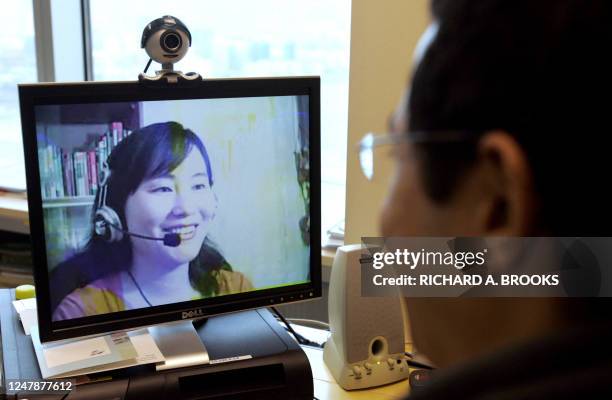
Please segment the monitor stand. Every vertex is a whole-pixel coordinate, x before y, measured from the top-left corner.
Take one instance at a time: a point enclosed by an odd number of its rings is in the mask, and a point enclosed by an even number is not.
[[[166,361],[156,366],[157,371],[200,365],[209,363],[209,355],[192,321],[179,321],[147,328],[165,359]]]
[[[92,339],[102,338],[105,343],[106,349],[114,343],[108,333],[97,336],[82,337],[67,339],[56,342],[40,343],[37,326],[32,326],[31,331],[31,339],[41,371],[43,376],[54,377],[62,377],[100,372],[134,365],[135,358],[137,353],[136,349],[130,343],[127,348],[122,344],[126,341],[121,341],[114,344],[114,349],[106,354],[100,359],[87,354],[92,351],[104,353],[104,349],[100,350],[101,346],[99,342],[91,343]],[[164,362],[156,364],[156,370],[161,371],[185,367],[198,366],[210,363],[208,353],[192,321],[179,321],[146,328],[164,358]],[[63,350],[64,352],[79,351],[84,354],[79,359],[56,363],[49,368],[46,352],[63,345],[77,345],[78,350]],[[202,322],[196,320],[197,326],[201,326]],[[206,322],[206,318],[201,321]]]

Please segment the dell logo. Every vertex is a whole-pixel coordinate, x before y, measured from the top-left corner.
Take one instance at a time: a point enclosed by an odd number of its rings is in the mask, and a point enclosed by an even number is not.
[[[182,319],[188,319],[203,316],[203,311],[200,307],[200,309],[190,310],[192,311],[186,311],[182,312]]]

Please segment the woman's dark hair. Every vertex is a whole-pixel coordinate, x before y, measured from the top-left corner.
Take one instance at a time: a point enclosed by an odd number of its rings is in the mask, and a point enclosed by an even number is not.
[[[111,173],[107,183],[106,205],[114,210],[119,217],[123,227],[127,226],[124,211],[128,197],[135,192],[143,181],[164,175],[179,166],[193,149],[197,149],[203,157],[206,167],[209,185],[213,186],[213,173],[207,151],[203,143],[195,133],[176,122],[154,123],[135,131],[118,143],[109,156],[107,162]],[[231,271],[231,267],[211,240],[207,236],[198,255],[189,265],[189,277],[192,286],[204,296],[212,296],[218,293],[218,282],[215,276],[219,270],[227,270]],[[96,255],[99,261],[95,264],[106,274],[128,269],[132,255],[132,251],[129,236],[125,234],[123,239],[117,242],[108,243],[105,239],[93,233],[85,251]],[[96,197],[96,205],[100,194],[100,189]]]
[[[609,99],[612,94],[612,63],[607,55],[612,47],[612,3],[604,0],[492,0],[482,1],[460,0],[433,0],[432,13],[439,26],[437,34],[418,65],[412,80],[408,110],[410,131],[430,131],[450,129],[481,131],[499,129],[510,132],[524,149],[533,172],[536,190],[542,205],[539,224],[542,229],[558,236],[610,236],[612,195],[605,189],[602,174],[608,171],[612,128]],[[431,199],[440,203],[447,201],[466,172],[476,159],[476,142],[458,144],[431,144],[418,146],[424,186]]]

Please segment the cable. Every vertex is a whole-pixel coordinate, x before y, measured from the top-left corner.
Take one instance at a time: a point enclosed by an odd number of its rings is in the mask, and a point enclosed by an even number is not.
[[[143,72],[143,73],[147,74],[146,73],[148,69],[151,64],[152,60],[152,58],[150,58]]]
[[[311,319],[297,318],[287,318],[288,322],[295,323],[307,326],[313,326],[329,331],[330,327],[328,323],[321,321]]]
[[[287,331],[289,331],[300,345],[306,345],[320,348],[325,347],[318,343],[311,341],[295,331],[291,326],[289,321],[299,323],[309,323],[315,325],[324,326],[329,330],[329,324],[319,321],[309,319],[293,318],[286,318],[279,312],[277,308],[272,306],[270,308],[281,322],[285,325]],[[405,352],[405,356],[409,358],[405,361],[410,367],[431,370],[435,369],[433,366],[413,360],[414,354],[410,352]]]
[[[301,345],[306,345],[320,348],[323,346],[318,343],[311,341],[295,331],[290,324],[278,310],[274,307],[270,307],[279,319],[285,324],[286,328],[295,338],[297,342]]]
[[[436,369],[432,366],[416,361],[412,359],[408,359],[407,361],[406,359],[407,364],[411,367],[417,368],[431,370]],[[412,358],[415,356],[411,353],[405,351],[405,355],[410,358]]]
[[[292,328],[290,324],[280,312],[273,306],[269,307],[284,324],[286,328],[295,338],[297,342],[301,345],[306,345],[320,348],[323,346],[320,344],[315,342],[308,339],[304,337],[298,333]]]

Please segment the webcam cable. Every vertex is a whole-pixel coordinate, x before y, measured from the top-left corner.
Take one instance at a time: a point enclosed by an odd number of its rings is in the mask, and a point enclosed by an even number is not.
[[[149,60],[145,67],[144,71],[142,72],[146,74],[147,71],[152,62],[152,58],[149,58]]]
[[[270,308],[281,322],[285,325],[286,329],[294,336],[297,342],[301,345],[305,345],[320,348],[324,346],[316,342],[310,340],[306,338],[300,334],[295,331],[285,317],[279,312],[277,308],[272,306]]]

